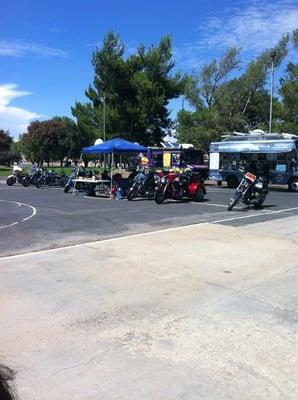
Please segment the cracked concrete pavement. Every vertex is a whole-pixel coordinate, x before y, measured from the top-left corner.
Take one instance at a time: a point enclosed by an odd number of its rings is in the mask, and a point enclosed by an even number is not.
[[[15,257],[0,260],[0,280],[1,322],[0,351],[3,361],[17,370],[17,389],[22,400],[49,399],[77,400],[191,399],[298,399],[298,314],[297,310],[298,258],[298,217],[291,217],[242,227],[208,224],[131,237],[91,243],[70,248]]]

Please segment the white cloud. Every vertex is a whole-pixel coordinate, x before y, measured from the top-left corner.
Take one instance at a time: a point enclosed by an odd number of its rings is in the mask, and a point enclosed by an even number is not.
[[[296,0],[279,0],[272,2],[252,0],[247,2],[239,2],[237,7],[227,8],[223,10],[220,14],[215,14],[211,16],[204,22],[200,24],[197,34],[198,39],[179,48],[175,49],[180,63],[184,63],[188,67],[197,66],[199,58],[208,51],[212,54],[224,51],[228,47],[235,46],[242,49],[243,53],[247,53],[259,54],[262,50],[275,46],[283,34],[291,32],[298,27],[298,4]]]
[[[203,36],[203,44],[213,46],[221,47],[234,46],[240,47],[244,50],[248,51],[252,50],[257,51],[262,51],[263,49],[273,47],[281,37],[282,35],[295,29],[298,25],[298,6],[296,2],[280,0],[275,2],[250,2],[246,7],[232,8],[225,10],[222,16],[214,17],[210,19],[202,30]]]
[[[24,109],[19,107],[9,106],[12,100],[19,97],[28,95],[33,94],[30,92],[17,90],[18,86],[15,84],[6,83],[4,84],[0,84],[0,129],[9,130],[12,135],[16,138],[21,134],[25,132],[29,123],[33,120],[44,117],[44,116]]]
[[[67,57],[69,52],[60,49],[43,46],[35,43],[31,43],[20,41],[12,41],[0,40],[0,56],[23,57],[27,55],[41,56],[52,57]]]

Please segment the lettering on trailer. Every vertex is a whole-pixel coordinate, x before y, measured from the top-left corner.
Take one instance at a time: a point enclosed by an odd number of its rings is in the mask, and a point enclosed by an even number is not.
[[[271,153],[286,152],[290,152],[295,149],[295,141],[285,141],[279,140],[281,141],[269,142],[247,142],[235,143],[229,142],[211,143],[210,148],[210,152],[236,152],[234,153],[243,152],[255,153],[260,152]]]

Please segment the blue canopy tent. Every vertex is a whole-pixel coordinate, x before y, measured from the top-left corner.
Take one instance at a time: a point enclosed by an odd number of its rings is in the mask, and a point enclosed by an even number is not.
[[[137,144],[118,138],[113,139],[100,144],[88,147],[84,147],[82,150],[82,154],[112,154],[112,166],[114,163],[114,154],[128,153],[137,152],[146,152],[148,151],[147,147]],[[112,178],[111,180],[111,190],[112,188]],[[112,177],[112,170],[111,175]]]
[[[100,144],[88,147],[84,147],[82,150],[82,153],[87,154],[97,154],[118,153],[141,152],[145,152],[149,150],[145,147],[119,138],[115,138],[115,139],[110,140]]]

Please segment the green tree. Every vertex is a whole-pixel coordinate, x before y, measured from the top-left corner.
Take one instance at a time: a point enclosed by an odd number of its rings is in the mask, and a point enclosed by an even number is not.
[[[13,138],[10,136],[9,131],[5,131],[2,129],[0,129],[0,164],[10,165],[10,163],[12,160],[12,155],[10,150],[13,142]]]
[[[210,63],[203,66],[199,74],[188,78],[185,92],[187,98],[195,109],[188,117],[183,112],[178,113],[178,134],[181,141],[187,141],[207,150],[210,141],[220,139],[221,135],[237,131],[245,131],[253,129],[260,125],[268,127],[270,97],[266,85],[272,61],[271,55],[274,50],[275,55],[274,60],[275,68],[278,68],[288,52],[289,35],[284,35],[275,47],[267,50],[254,60],[250,61],[242,74],[237,73],[239,66],[239,51],[234,48],[228,50],[220,60],[214,60]],[[279,117],[281,113],[281,105],[278,99],[274,99],[274,115]]]
[[[102,48],[95,51],[92,60],[95,73],[93,84],[89,86],[85,93],[90,102],[84,104],[77,102],[72,109],[72,113],[77,119],[77,123],[85,138],[91,142],[97,136],[103,137],[103,110],[105,102],[106,132],[106,138],[118,136],[147,145],[159,144],[165,131],[171,124],[167,107],[170,99],[176,98],[182,93],[183,81],[179,74],[172,76],[170,74],[174,66],[172,59],[171,39],[168,35],[162,38],[158,46],[153,46],[146,50],[144,46],[140,45],[136,53],[125,58],[125,47],[119,36],[110,31],[105,37]]]
[[[280,130],[290,133],[294,134],[298,134],[298,63],[289,62],[287,66],[285,76],[281,78],[280,83],[280,88],[279,92],[281,96],[282,100],[282,107],[283,105],[281,116],[282,116],[282,120],[280,124]],[[293,31],[291,39],[294,47],[294,50],[298,50],[298,29]]]
[[[74,121],[67,117],[55,117],[50,120],[44,121],[35,121],[30,124],[26,133],[21,138],[22,149],[25,155],[33,162],[40,164],[44,161],[48,163],[51,161],[60,161],[61,167],[65,157],[79,157],[81,145],[80,136],[77,127]]]
[[[48,126],[50,133],[52,130],[52,149],[51,158],[55,160],[59,160],[62,166],[63,159],[66,157],[71,158],[78,158],[81,152],[81,148],[84,143],[82,143],[82,139],[79,133],[76,123],[71,119],[67,117],[61,117],[57,116],[48,121]]]
[[[22,159],[22,152],[21,143],[20,141],[16,141],[11,144],[10,150],[11,154],[11,158],[13,162],[17,162]]]
[[[239,49],[234,48],[230,48],[218,62],[215,58],[211,63],[203,65],[197,79],[193,79],[199,86],[198,94],[203,100],[209,109],[214,105],[216,93],[221,82],[226,79],[231,72],[238,68],[240,63],[238,55],[239,55]]]

